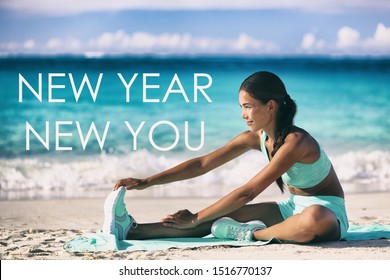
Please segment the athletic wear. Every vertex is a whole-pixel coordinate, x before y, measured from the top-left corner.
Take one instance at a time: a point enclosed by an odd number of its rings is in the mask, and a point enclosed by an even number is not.
[[[346,212],[344,199],[336,196],[305,196],[290,194],[289,200],[281,201],[277,202],[280,211],[284,219],[286,219],[291,216],[297,214],[301,213],[304,209],[312,205],[321,205],[329,209],[334,213],[336,217],[339,222],[340,228],[340,240],[344,237],[347,232],[349,226],[348,222],[348,218]]]
[[[312,205],[321,205],[328,208],[335,214],[340,226],[340,239],[344,237],[348,229],[348,218],[346,212],[344,199],[336,196],[304,196],[291,194],[288,200],[277,202],[283,218],[286,219],[291,216],[302,212],[306,208]],[[329,174],[331,167],[331,162],[323,150],[320,145],[320,156],[318,160],[312,163],[307,164],[296,162],[288,171],[281,176],[283,180],[286,184],[299,189],[303,189],[312,187],[323,181]],[[266,133],[263,131],[261,138],[261,149],[269,162],[268,152],[265,145],[267,137]]]
[[[312,163],[308,164],[296,162],[287,172],[282,175],[282,179],[286,184],[299,189],[303,189],[312,187],[318,184],[326,178],[330,171],[331,167],[331,163],[329,159],[326,154],[320,146],[320,156],[318,160]],[[265,156],[268,161],[270,161],[269,159],[268,152],[266,148],[265,143],[267,136],[263,130],[261,137],[261,149]]]

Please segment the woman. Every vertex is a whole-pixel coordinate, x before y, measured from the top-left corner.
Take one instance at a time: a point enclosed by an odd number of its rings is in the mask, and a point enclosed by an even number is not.
[[[269,72],[257,72],[245,79],[240,88],[239,101],[242,108],[242,117],[247,123],[249,130],[240,134],[223,147],[207,155],[192,159],[163,172],[144,179],[126,178],[118,181],[105,203],[105,223],[102,231],[116,235],[118,239],[141,239],[171,237],[197,237],[204,236],[212,232],[216,237],[243,240],[267,240],[274,238],[288,242],[302,243],[339,240],[344,236],[348,228],[348,222],[344,202],[344,193],[336,174],[327,156],[313,137],[306,131],[292,124],[296,111],[296,104],[287,93],[285,86],[278,76]],[[127,213],[123,200],[126,190],[140,190],[156,185],[192,178],[207,173],[252,149],[260,150],[270,162],[247,183],[236,189],[208,207],[194,214],[187,210],[182,210],[168,216],[159,223],[149,224],[136,224],[133,218]],[[287,201],[248,204],[274,182],[275,180],[283,193],[285,183],[291,195]]]

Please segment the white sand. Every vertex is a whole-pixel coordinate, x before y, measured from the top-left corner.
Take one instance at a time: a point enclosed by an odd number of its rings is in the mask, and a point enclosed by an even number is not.
[[[96,232],[103,222],[103,205],[104,199],[94,199],[31,201],[0,201],[0,258],[4,260],[25,259],[44,259],[48,260],[57,259],[63,260],[72,259],[147,259],[168,260],[191,259],[197,260],[212,259],[257,259],[282,260],[325,259],[332,260],[337,259],[390,260],[390,240],[350,241],[342,241],[308,245],[277,244],[255,247],[227,247],[223,246],[205,247],[194,249],[172,249],[161,251],[114,252],[84,253],[68,253],[63,249],[63,245],[74,237],[89,232]],[[173,213],[180,209],[187,208],[195,212],[215,201],[215,199],[151,199],[125,198],[130,213],[140,222],[153,222],[158,221],[166,214]],[[373,193],[369,194],[346,194],[348,216],[351,224],[368,224],[375,223],[390,224],[390,193]],[[281,198],[264,197],[255,201],[267,201]]]

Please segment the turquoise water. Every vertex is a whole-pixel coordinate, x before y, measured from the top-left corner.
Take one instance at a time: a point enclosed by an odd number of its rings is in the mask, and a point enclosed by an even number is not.
[[[0,58],[0,114],[2,122],[0,129],[0,171],[1,199],[96,196],[108,189],[119,178],[131,176],[147,176],[176,164],[184,159],[206,153],[223,145],[233,137],[247,128],[240,116],[241,112],[238,102],[238,88],[243,79],[255,71],[264,70],[275,72],[284,80],[287,90],[299,107],[295,123],[310,132],[326,149],[347,192],[390,190],[390,118],[390,60],[372,59],[286,58],[268,58],[264,59],[211,57],[197,58],[113,58],[87,59],[80,57],[39,57],[35,58]],[[265,163],[259,154],[250,153],[227,166],[199,179],[175,184],[171,187],[157,187],[152,190],[133,195],[172,196],[218,196],[243,183],[257,172]],[[86,83],[79,93],[80,97],[76,103],[74,90],[78,91],[85,74],[97,96],[94,102]],[[119,72],[128,83],[134,74],[139,73],[130,88],[130,101],[126,102],[126,88],[118,74]],[[85,140],[92,123],[96,126],[97,137],[92,133],[89,141]],[[201,73],[197,80],[198,86],[204,90],[204,95],[199,89],[194,92],[195,73]],[[41,83],[41,102],[33,92],[39,92]],[[48,138],[46,138],[46,124],[48,129]],[[102,78],[98,87],[99,74]],[[40,141],[33,131],[42,138]]]

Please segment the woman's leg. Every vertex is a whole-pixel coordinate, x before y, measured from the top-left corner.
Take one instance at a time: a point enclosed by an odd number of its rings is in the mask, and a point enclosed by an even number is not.
[[[183,230],[169,227],[165,227],[162,223],[138,224],[136,228],[131,229],[127,235],[127,239],[147,239],[158,238],[181,237],[202,237],[211,233],[211,226],[214,221],[209,221],[198,226],[192,229],[187,229]],[[268,226],[274,225],[283,221],[283,218],[276,203],[273,202],[246,205],[226,216],[230,217],[240,222],[246,222],[254,220],[261,220]]]
[[[292,216],[280,223],[274,225],[265,229],[255,231],[254,234],[255,239],[260,240],[267,240],[273,237],[275,237],[281,240],[296,243],[305,243],[315,241],[317,242],[322,241],[332,241],[339,240],[340,236],[340,225],[334,213],[326,207],[319,205],[311,205],[300,213]]]
[[[136,228],[131,229],[127,235],[127,239],[134,240],[140,240],[158,238],[167,238],[190,237],[202,237],[210,234],[210,230],[211,228],[212,222],[208,222],[200,225],[194,228],[190,229],[178,229],[164,226],[162,223],[158,223],[138,224]]]
[[[319,205],[312,205],[302,211],[302,213],[294,215],[285,220],[283,219],[278,206],[275,202],[262,203],[247,205],[225,216],[240,222],[246,222],[254,220],[260,220],[266,224],[267,228],[260,230],[254,231],[254,238],[258,240],[267,240],[273,237],[284,241],[296,243],[305,243],[315,241],[331,241],[338,240],[340,236],[340,227],[337,219],[334,213],[326,207]],[[210,234],[213,221],[202,224],[192,229],[183,230],[169,227],[165,227],[162,223],[140,224],[128,233],[127,239],[147,239],[158,238],[181,237],[202,237]]]

